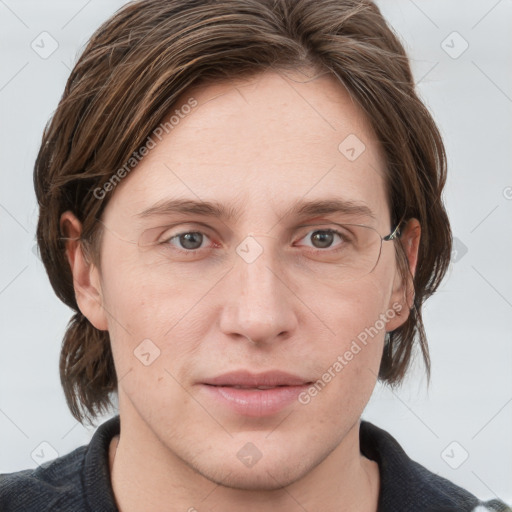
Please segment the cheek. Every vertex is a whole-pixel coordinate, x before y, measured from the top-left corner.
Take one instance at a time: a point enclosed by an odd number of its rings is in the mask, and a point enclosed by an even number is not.
[[[366,329],[374,326],[381,314],[385,314],[392,293],[393,279],[388,272],[374,272],[356,281],[340,283],[333,283],[323,288],[321,293],[318,293],[314,300],[315,310],[320,311],[325,323],[330,326],[332,336],[346,343],[349,339],[353,339]],[[378,329],[385,332],[379,321]]]
[[[127,260],[104,266],[105,281],[103,298],[108,318],[108,327],[116,366],[119,376],[133,369],[143,370],[139,363],[144,363],[146,358],[151,361],[151,379],[162,373],[165,367],[171,370],[194,359],[209,323],[204,322],[206,301],[200,302],[211,287],[211,283],[195,276],[186,276],[178,270],[173,270],[168,266],[156,268]]]
[[[319,339],[315,347],[315,361],[314,373],[320,376],[316,384],[304,398],[304,403],[320,394],[325,398],[317,403],[329,401],[339,415],[339,407],[357,408],[364,407],[374,387],[378,374],[385,336],[389,324],[396,316],[396,309],[388,308],[392,281],[384,279],[382,275],[376,273],[368,276],[349,286],[334,286],[317,297],[314,303],[316,312],[320,310],[322,319],[329,328],[330,334]]]
[[[153,328],[169,329],[197,305],[222,277],[227,269],[214,261],[208,264],[192,261],[174,261],[163,249],[149,248],[139,249],[125,246],[121,243],[114,242],[110,248],[110,253],[121,254],[125,250],[123,259],[107,262],[105,266],[105,302],[113,316],[116,312],[136,329],[140,322],[151,324]]]
[[[106,307],[109,311],[109,332],[120,392],[131,400],[142,411],[153,414],[154,404],[158,402],[164,410],[178,410],[188,400],[179,383],[184,381],[180,368],[188,368],[197,357],[200,340],[204,338],[201,334],[202,326],[197,317],[189,313],[197,299],[195,295],[187,292],[187,288],[177,280],[173,287],[160,286],[148,281],[148,274],[127,265],[120,265],[112,271],[105,298]]]

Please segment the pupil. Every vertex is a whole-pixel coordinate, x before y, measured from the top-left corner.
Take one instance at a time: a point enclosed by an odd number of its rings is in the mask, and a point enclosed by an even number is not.
[[[191,249],[196,249],[200,247],[202,242],[202,234],[197,232],[187,233],[180,235],[180,242],[184,248]]]
[[[313,239],[313,243],[316,241],[320,243],[320,245],[315,245],[315,247],[318,247],[323,248],[328,247],[332,244],[333,238],[333,233],[324,231],[317,231],[312,235]]]

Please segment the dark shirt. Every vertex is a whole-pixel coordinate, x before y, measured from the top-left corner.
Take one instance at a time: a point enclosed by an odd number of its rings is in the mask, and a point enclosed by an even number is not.
[[[115,416],[99,427],[88,445],[80,447],[68,454],[42,464],[38,468],[0,475],[0,512],[118,512],[110,482],[109,465],[109,447],[111,439],[120,432],[119,416]],[[408,457],[398,443],[389,433],[363,420],[360,427],[360,449],[364,456],[377,462],[379,466],[381,485],[378,512],[469,512],[480,506],[475,512],[491,511],[512,512],[507,506],[496,500],[484,503],[463,489],[429,471]]]

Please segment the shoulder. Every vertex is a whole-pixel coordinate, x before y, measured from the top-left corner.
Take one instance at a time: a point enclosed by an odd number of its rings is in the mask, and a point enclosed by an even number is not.
[[[54,510],[67,510],[82,511],[80,505],[83,501],[83,488],[81,478],[82,469],[87,448],[83,446],[66,455],[45,463],[35,469],[29,469],[7,474],[0,474],[0,510],[7,512],[13,511],[40,512]]]
[[[117,512],[115,501],[111,485],[108,461],[108,448],[113,437],[118,434],[120,429],[119,416],[115,416],[98,427],[89,444],[78,448],[68,454],[47,462],[34,469],[29,469],[7,474],[0,474],[0,512]]]
[[[396,440],[387,432],[366,421],[362,421],[360,428],[360,447],[362,454],[378,463],[381,480],[381,489],[379,501],[379,512],[404,510],[404,506],[413,507],[417,511],[442,512],[454,511],[467,512],[483,512],[487,511],[504,512],[512,512],[511,508],[496,500],[485,502],[479,500],[472,494],[446,479],[435,474],[416,462],[410,459]]]

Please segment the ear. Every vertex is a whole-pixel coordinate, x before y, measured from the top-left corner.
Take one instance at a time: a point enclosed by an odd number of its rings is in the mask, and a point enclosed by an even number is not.
[[[91,261],[84,248],[83,243],[80,239],[82,231],[81,223],[71,211],[66,211],[61,215],[60,222],[60,229],[61,233],[66,239],[66,254],[72,274],[76,300],[79,308],[82,313],[91,323],[95,327],[100,330],[107,330],[107,319],[103,305],[103,301],[99,270]]]
[[[407,263],[409,271],[406,280],[402,277],[399,264],[397,265],[391,298],[388,307],[394,309],[397,314],[387,323],[386,331],[392,331],[404,324],[414,303],[414,287],[413,278],[415,274],[418,258],[419,243],[421,236],[421,227],[419,221],[414,218],[410,218],[405,226],[397,243],[400,243],[407,259]]]

